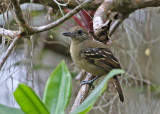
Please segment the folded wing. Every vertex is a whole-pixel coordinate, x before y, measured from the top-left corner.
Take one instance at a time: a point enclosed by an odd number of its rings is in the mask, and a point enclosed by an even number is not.
[[[119,63],[117,59],[116,59],[112,53],[112,52],[105,48],[87,48],[89,49],[85,49],[81,51],[81,57],[82,57],[87,61],[100,67],[106,70],[110,70],[109,71],[113,69],[120,68],[121,68]]]

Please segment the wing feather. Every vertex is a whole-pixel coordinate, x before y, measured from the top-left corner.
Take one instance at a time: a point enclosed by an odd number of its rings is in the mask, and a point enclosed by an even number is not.
[[[121,68],[119,63],[117,59],[116,59],[112,53],[112,52],[105,48],[87,48],[89,49],[85,49],[81,50],[81,57],[82,57],[89,62],[103,68],[103,69],[111,71],[110,70],[117,68]]]

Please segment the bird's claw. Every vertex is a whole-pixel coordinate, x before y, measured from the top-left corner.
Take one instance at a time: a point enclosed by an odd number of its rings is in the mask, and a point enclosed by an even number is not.
[[[85,84],[88,84],[92,90],[93,89],[94,89],[93,81],[81,81],[83,82],[79,85],[81,86]]]

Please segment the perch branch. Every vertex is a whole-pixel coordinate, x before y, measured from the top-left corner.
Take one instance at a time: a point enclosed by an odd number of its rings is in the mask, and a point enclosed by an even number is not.
[[[70,114],[84,101],[87,96],[89,92],[89,90],[90,88],[88,84],[83,84],[85,85],[82,85],[75,100],[71,109]],[[88,81],[92,79],[94,77],[92,75],[88,73],[85,79],[85,81]]]

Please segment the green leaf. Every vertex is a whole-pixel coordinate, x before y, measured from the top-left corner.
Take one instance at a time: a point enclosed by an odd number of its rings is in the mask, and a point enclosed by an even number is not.
[[[65,109],[67,106],[69,102],[71,95],[72,84],[71,80],[71,76],[64,61],[62,61],[56,68],[50,76],[47,82],[45,89],[43,100],[48,109],[51,113],[52,114],[63,114]]]
[[[109,79],[114,76],[118,74],[120,74],[124,73],[124,71],[119,69],[115,69],[111,71],[104,79],[99,85],[86,99],[77,109],[74,109],[76,110],[71,113],[74,114],[87,114],[93,106],[96,101],[101,94],[103,93],[107,86],[107,84],[106,84]]]
[[[15,90],[14,95],[15,98],[17,102],[20,106],[23,111],[28,114],[49,114],[48,110],[47,109],[43,103],[31,88],[26,85],[22,84],[19,84],[17,89]]]
[[[1,104],[0,105],[0,114],[24,114],[24,112],[22,110],[15,108],[8,107]]]

